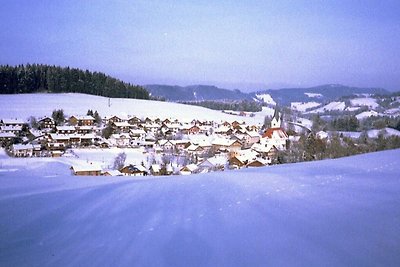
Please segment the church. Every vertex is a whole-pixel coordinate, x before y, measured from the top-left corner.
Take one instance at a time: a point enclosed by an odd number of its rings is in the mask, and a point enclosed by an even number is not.
[[[286,150],[289,137],[285,131],[282,127],[282,117],[279,112],[277,107],[276,106],[275,110],[270,126],[270,128],[266,129],[262,135],[262,137],[260,141],[262,145],[274,146],[279,150]]]

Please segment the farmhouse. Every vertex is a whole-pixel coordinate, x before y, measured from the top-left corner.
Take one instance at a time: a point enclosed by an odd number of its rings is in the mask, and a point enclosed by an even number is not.
[[[84,116],[72,116],[69,118],[69,122],[71,125],[86,126],[90,126],[94,125],[95,120],[92,116],[88,115]]]
[[[88,163],[90,164],[75,165],[71,166],[71,169],[74,175],[81,176],[100,176],[101,174],[102,169],[99,165],[92,163]]]
[[[29,144],[23,145],[25,144],[15,144],[11,146],[11,151],[14,157],[32,157],[33,153],[33,145]]]
[[[145,176],[147,175],[147,171],[144,166],[138,165],[133,165],[131,164],[126,166],[121,169],[120,168],[120,172],[124,175],[131,176]]]

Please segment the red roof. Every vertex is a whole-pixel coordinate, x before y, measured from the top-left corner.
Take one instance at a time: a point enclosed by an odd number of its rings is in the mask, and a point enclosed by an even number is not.
[[[286,132],[281,128],[270,128],[266,130],[262,136],[262,138],[272,138],[272,137],[275,131],[280,138],[288,138],[288,136]]]

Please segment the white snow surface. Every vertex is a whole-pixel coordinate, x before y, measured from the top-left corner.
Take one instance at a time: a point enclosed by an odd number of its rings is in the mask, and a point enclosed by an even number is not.
[[[107,116],[114,115],[126,117],[129,115],[134,115],[140,118],[151,117],[157,117],[162,119],[169,118],[178,119],[184,121],[191,121],[192,119],[222,121],[244,120],[250,124],[262,124],[264,120],[265,115],[269,115],[269,109],[267,114],[264,111],[256,113],[256,117],[244,117],[225,114],[220,111],[213,110],[191,105],[185,105],[176,103],[145,100],[114,98],[110,98],[83,94],[69,93],[64,93],[60,94],[26,94],[0,95],[0,118],[19,118],[25,120],[31,116],[39,117],[46,116],[51,116],[53,110],[58,109],[63,109],[66,116],[87,114],[88,109],[97,110],[102,117]]]
[[[330,103],[324,106],[314,110],[307,112],[308,113],[323,113],[327,111],[343,111],[346,107],[345,102],[330,102]]]
[[[265,103],[267,104],[276,105],[276,103],[273,99],[270,94],[256,94],[256,97],[261,100]]]
[[[71,176],[64,163],[42,161],[43,164],[10,166],[1,164],[7,156],[0,153],[0,266],[400,266],[400,226],[400,149],[339,159],[201,174],[188,177],[180,176],[147,180],[135,180],[123,177],[83,177]]]
[[[360,120],[370,117],[375,116],[379,116],[381,115],[377,112],[373,110],[369,110],[371,111],[365,111],[358,114],[356,116],[357,119]]]
[[[322,104],[313,101],[311,102],[292,102],[291,104],[291,108],[296,110],[299,111],[303,112],[307,110],[308,109],[314,108],[319,106]]]
[[[379,105],[376,101],[376,99],[369,97],[362,97],[364,98],[359,98],[351,99],[350,101],[353,106],[367,106],[371,108],[375,109],[379,107]]]
[[[323,96],[322,94],[318,93],[303,93],[310,98],[319,98]]]

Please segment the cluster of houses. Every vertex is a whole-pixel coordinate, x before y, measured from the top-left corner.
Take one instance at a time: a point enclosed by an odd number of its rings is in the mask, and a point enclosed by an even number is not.
[[[115,147],[122,148],[141,148],[150,153],[174,156],[183,155],[187,158],[182,165],[173,164],[171,159],[166,162],[149,162],[141,165],[129,164],[117,170],[104,170],[96,164],[87,164],[83,166],[72,166],[72,170],[75,175],[154,175],[189,174],[229,168],[256,167],[273,164],[278,150],[287,150],[288,136],[281,126],[282,122],[278,111],[276,110],[269,128],[261,130],[261,126],[251,125],[239,121],[227,122],[221,122],[193,120],[189,122],[183,122],[176,119],[142,118],[131,116],[125,118],[117,116],[108,116],[103,118],[101,123],[97,123],[92,116],[70,116],[62,125],[57,125],[51,117],[38,118],[35,130],[26,122],[16,119],[9,120],[5,119],[0,120],[0,143],[7,148],[10,154],[15,157],[25,157],[40,156],[57,157],[61,156],[70,148],[78,149],[86,147],[107,149]]]

